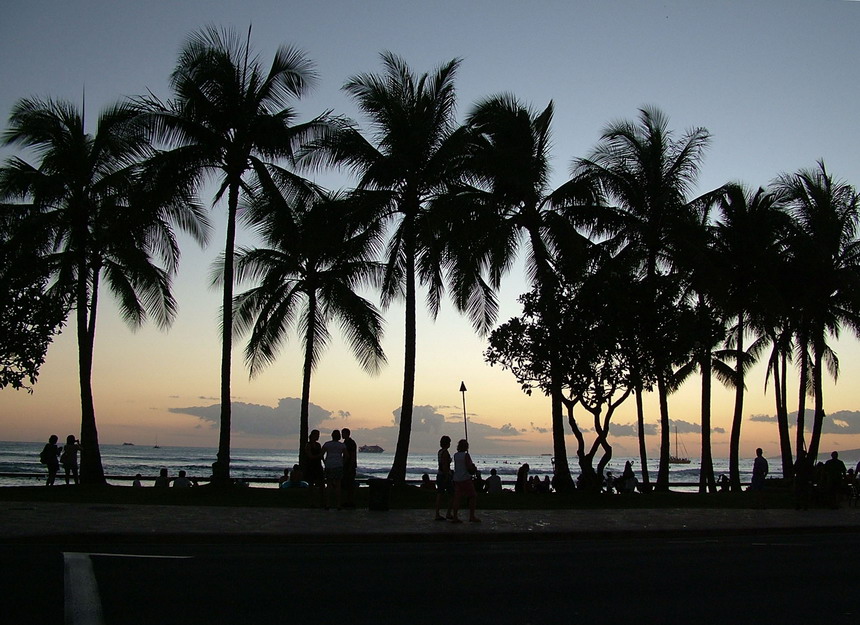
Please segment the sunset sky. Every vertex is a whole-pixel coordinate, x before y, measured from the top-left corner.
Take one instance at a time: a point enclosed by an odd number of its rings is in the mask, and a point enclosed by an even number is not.
[[[635,118],[641,105],[656,105],[666,113],[675,132],[702,125],[713,135],[698,187],[701,193],[733,180],[755,187],[824,159],[833,175],[860,185],[860,2],[833,0],[594,0],[518,2],[499,0],[415,1],[226,1],[6,0],[0,25],[0,115],[5,119],[18,98],[48,96],[80,103],[85,92],[87,119],[93,129],[99,110],[122,97],[150,92],[169,98],[168,79],[186,36],[206,24],[252,31],[252,43],[266,66],[280,43],[298,46],[316,63],[320,81],[310,96],[296,105],[304,120],[330,109],[366,124],[340,87],[353,74],[380,71],[380,51],[389,50],[403,57],[418,74],[456,57],[464,59],[456,81],[460,121],[477,100],[506,91],[541,109],[554,100],[553,149],[554,187],[567,180],[573,158],[587,155],[609,121]],[[100,302],[94,372],[96,412],[101,442],[216,447],[219,377],[219,291],[210,287],[211,265],[224,246],[224,206],[214,206],[212,239],[205,250],[183,238],[183,258],[174,284],[180,312],[169,332],[148,325],[133,333],[119,318],[107,294]],[[441,433],[459,437],[464,427],[460,381],[465,381],[470,440],[475,453],[542,453],[551,451],[549,401],[524,395],[511,374],[483,363],[485,342],[447,302],[435,323],[420,308],[414,452],[433,451]],[[349,425],[360,445],[376,443],[393,452],[402,381],[403,309],[397,304],[386,312],[386,369],[377,377],[366,376],[337,339],[321,360],[312,385],[312,425],[324,430]],[[301,359],[294,336],[276,364],[249,381],[240,340],[234,352],[234,447],[294,448],[297,441]],[[52,345],[34,393],[0,390],[0,440],[36,441],[79,431],[76,347],[71,325]],[[860,342],[847,332],[834,345],[841,362],[839,383],[827,380],[824,405],[828,413],[843,411],[823,439],[822,450],[860,448]],[[752,456],[757,445],[777,454],[774,402],[760,366],[749,376],[741,456]],[[699,380],[693,381],[671,398],[670,410],[690,456],[699,457]],[[732,394],[718,389],[714,399],[714,455],[727,456]],[[521,264],[502,285],[500,323],[519,313],[516,297],[528,289]],[[616,456],[636,455],[635,428],[620,428],[612,440]],[[331,188],[349,187],[349,177],[333,172],[316,175],[317,181]],[[631,399],[613,419],[618,426],[635,423],[635,407]],[[656,426],[659,414],[652,397],[645,420]],[[648,448],[653,454],[660,441],[652,434]],[[212,188],[200,196],[211,205]],[[3,161],[13,152],[0,147]],[[245,232],[240,243],[254,243]]]

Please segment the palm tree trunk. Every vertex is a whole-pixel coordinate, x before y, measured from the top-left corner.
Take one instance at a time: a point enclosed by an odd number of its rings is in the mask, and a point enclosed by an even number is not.
[[[700,365],[702,381],[701,401],[702,405],[701,432],[701,461],[699,485],[699,492],[704,493],[708,491],[712,493],[716,492],[716,484],[714,475],[711,445],[711,406],[712,384],[712,350],[706,349]]]
[[[669,476],[670,432],[668,402],[668,391],[665,377],[665,373],[661,370],[657,377],[658,395],[660,411],[661,429],[661,442],[657,481],[655,486],[655,490],[665,492],[669,491]]]
[[[635,397],[637,413],[637,421],[641,470],[643,489],[646,492],[650,491],[650,481],[647,460],[646,438],[644,424],[644,409],[641,386],[637,386],[635,390]]]
[[[780,348],[774,359],[773,370],[777,423],[779,436],[782,468],[784,478],[792,478],[794,473],[790,435],[788,421],[787,400],[786,351]]]
[[[738,317],[737,331],[736,354],[735,404],[730,439],[730,456],[729,461],[730,487],[733,492],[741,492],[739,468],[739,457],[740,437],[742,422],[744,391],[744,372],[743,374],[745,320],[742,313]]]
[[[405,483],[413,414],[416,361],[416,294],[414,238],[408,232],[405,241],[406,283],[405,322],[405,347],[403,388],[398,436],[393,462],[388,477],[393,482],[399,484]]]
[[[303,452],[308,442],[309,428],[309,413],[310,393],[313,364],[313,357],[316,335],[313,321],[316,317],[317,303],[315,293],[309,293],[307,314],[309,321],[305,338],[305,347],[300,414],[300,432],[298,452],[299,464],[303,471],[306,469],[306,460]]]
[[[555,490],[561,493],[570,492],[574,489],[574,485],[570,470],[566,451],[564,425],[563,398],[561,383],[556,381],[562,379],[558,375],[558,371],[553,371],[552,376],[551,402],[553,435],[554,471],[553,482]],[[552,368],[558,369],[553,363]]]
[[[814,416],[813,429],[809,447],[809,457],[814,464],[817,461],[823,424],[823,420],[825,416],[823,405],[823,365],[822,360],[823,342],[816,341],[814,348],[813,373],[814,405]]]
[[[79,378],[81,402],[81,428],[80,439],[81,443],[80,480],[82,485],[104,486],[106,482],[100,452],[95,416],[92,386],[92,374],[94,343],[94,320],[96,312],[96,286],[98,282],[98,275],[93,279],[93,299],[90,303],[86,288],[88,271],[85,267],[79,267],[77,290],[77,304],[76,309],[79,364]]]
[[[808,375],[808,357],[806,337],[805,332],[802,332],[798,339],[801,359],[800,366],[800,376],[797,417],[796,422],[796,443],[795,452],[806,451],[805,438],[805,419],[807,388],[806,383]],[[814,458],[807,456],[809,462],[814,463]]]
[[[223,270],[222,329],[221,380],[220,398],[221,402],[219,441],[216,466],[213,472],[214,481],[220,485],[229,484],[231,455],[231,385],[233,313],[232,309],[234,274],[234,253],[236,230],[236,218],[238,206],[239,185],[238,181],[230,181],[228,192],[228,215]]]

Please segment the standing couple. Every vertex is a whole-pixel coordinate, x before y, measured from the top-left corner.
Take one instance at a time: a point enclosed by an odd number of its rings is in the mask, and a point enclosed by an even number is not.
[[[451,441],[450,437],[444,435],[440,440],[440,449],[437,454],[438,468],[436,479],[437,492],[435,520],[450,520],[455,523],[461,523],[459,516],[459,509],[462,498],[466,498],[469,502],[469,522],[481,522],[475,515],[477,493],[472,478],[477,470],[468,452],[469,446],[468,441],[462,439],[458,442],[457,451],[453,457],[454,471],[451,471],[452,458],[449,452]],[[440,510],[443,500],[448,498],[453,492],[453,503],[449,499],[449,504],[446,516],[441,515]]]

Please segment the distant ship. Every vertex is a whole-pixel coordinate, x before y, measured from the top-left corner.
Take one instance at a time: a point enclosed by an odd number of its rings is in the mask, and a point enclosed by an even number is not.
[[[128,442],[123,442],[122,445],[125,446],[134,446],[134,443]]]
[[[363,445],[358,448],[358,452],[365,453],[381,453],[385,450],[383,448],[377,445]]]

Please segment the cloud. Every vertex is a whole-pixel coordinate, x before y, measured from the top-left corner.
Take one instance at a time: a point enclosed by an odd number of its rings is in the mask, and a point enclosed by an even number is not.
[[[849,435],[860,434],[860,411],[843,410],[826,414],[822,424],[822,434]],[[811,433],[814,425],[814,410],[805,409],[804,430]],[[777,422],[776,416],[757,414],[749,417],[749,421],[762,422]],[[797,410],[789,414],[789,427],[795,428],[797,420]]]
[[[626,424],[622,424],[610,423],[610,435],[613,437],[638,437],[638,427],[636,423]],[[658,431],[656,424],[650,423],[644,423],[645,435],[656,435]]]
[[[427,405],[413,406],[412,423],[412,430],[413,434],[417,432],[440,433],[447,422],[445,416],[439,413],[435,407]],[[401,414],[401,408],[398,408],[392,411],[394,424],[399,426]]]
[[[301,399],[297,398],[281,398],[276,407],[238,402],[232,402],[232,420],[231,424],[233,432],[256,436],[266,436],[281,437],[299,435]],[[209,423],[211,427],[217,427],[220,423],[220,403],[204,406],[195,406],[169,409],[170,413],[191,415]],[[311,403],[309,409],[309,428],[314,429],[331,417],[332,412]]]
[[[748,417],[749,421],[758,422],[776,422],[777,418],[774,414],[773,416],[762,414],[755,414]]]

